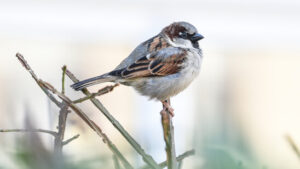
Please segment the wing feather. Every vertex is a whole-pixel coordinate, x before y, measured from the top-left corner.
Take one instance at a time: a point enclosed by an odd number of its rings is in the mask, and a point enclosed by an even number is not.
[[[183,65],[182,64],[186,58],[187,52],[186,50],[177,48],[167,48],[151,54],[150,56],[144,56],[139,59],[127,67],[122,69],[116,70],[109,73],[109,74],[114,76],[118,76],[124,79],[128,79],[146,77],[165,76],[177,73],[181,70]]]

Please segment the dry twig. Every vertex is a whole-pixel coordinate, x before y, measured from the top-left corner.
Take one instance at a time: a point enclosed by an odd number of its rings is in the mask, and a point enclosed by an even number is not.
[[[48,91],[39,84],[39,80],[37,76],[35,74],[31,68],[28,64],[26,60],[24,58],[20,53],[17,53],[16,56],[21,63],[25,68],[31,75],[35,81],[36,81],[39,86],[52,102],[54,103],[59,107],[61,107],[62,106],[60,102]]]
[[[181,162],[186,158],[190,156],[195,154],[195,150],[190,150],[182,154],[177,157],[176,156],[176,160],[180,163]],[[158,165],[162,168],[166,167],[167,165],[167,161],[165,161],[161,163]],[[150,169],[150,168],[149,166],[145,166],[140,169]]]
[[[171,114],[168,109],[164,106],[162,111],[161,112],[161,119],[163,130],[164,139],[166,147],[165,149],[166,151],[167,159],[167,163],[168,169],[175,169],[178,167],[177,164],[175,148],[174,135],[174,128],[172,122],[172,118]],[[167,101],[170,102],[170,100]]]
[[[53,98],[56,100],[52,94],[49,91],[56,95],[61,99],[62,99],[64,103],[74,111],[86,124],[96,132],[99,136],[103,138],[104,143],[107,143],[108,146],[113,153],[119,158],[126,169],[133,169],[133,168],[117,148],[108,138],[102,131],[99,126],[98,126],[91,120],[90,120],[88,116],[65,95],[62,93],[57,91],[52,85],[37,78],[33,71],[28,64],[22,55],[18,53],[16,56],[19,59],[22,64],[26,69],[32,76],[37,83],[39,85],[49,98]]]
[[[59,112],[58,125],[57,127],[58,131],[57,137],[55,137],[54,144],[54,153],[59,157],[57,158],[62,158],[62,149],[64,145],[63,141],[64,139],[66,125],[68,113],[71,112],[67,109],[69,108],[66,102],[62,100],[60,110]],[[63,66],[62,77],[62,92],[64,95],[65,91],[65,78],[66,66]]]
[[[155,169],[161,169],[161,168],[154,160],[150,155],[146,154],[144,150],[141,147],[133,138],[123,127],[109,112],[102,104],[98,99],[94,98],[90,98],[91,102],[102,112],[113,125],[123,136],[136,151],[142,156],[144,161],[150,166]],[[68,70],[66,70],[66,75],[75,83],[80,81]],[[92,94],[85,88],[81,90],[85,95],[89,96]]]
[[[78,134],[70,138],[65,141],[63,141],[63,145],[66,145],[72,141],[78,138],[79,138],[80,135]]]
[[[23,133],[21,132],[25,133],[23,132],[28,133],[34,133],[32,132],[37,133],[35,132],[45,133],[49,134],[55,137],[56,137],[57,134],[58,133],[53,131],[41,129],[0,129],[0,132],[19,132]]]
[[[183,161],[179,161],[178,164],[178,169],[182,169],[183,163]]]
[[[81,98],[77,100],[73,101],[73,103],[80,103],[84,101],[88,100],[92,98],[95,98],[96,96],[100,96],[108,93],[112,91],[113,91],[114,88],[120,85],[118,84],[114,84],[116,85],[107,86],[99,90],[97,91],[99,92],[93,93],[92,93],[88,96]]]
[[[291,136],[287,135],[285,137],[291,147],[299,159],[300,159],[300,151],[298,147],[294,141]]]
[[[69,112],[68,107],[68,105],[64,102],[62,102],[62,106],[59,112],[59,116],[58,125],[57,127],[58,131],[57,137],[55,137],[54,144],[54,151],[57,156],[62,157],[62,151],[64,136],[66,124],[67,116]]]
[[[112,156],[114,163],[114,165],[115,169],[121,169],[118,159],[114,154],[113,157]]]

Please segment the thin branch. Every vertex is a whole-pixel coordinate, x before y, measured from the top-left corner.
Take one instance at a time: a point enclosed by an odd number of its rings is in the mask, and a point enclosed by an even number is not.
[[[287,135],[285,137],[287,141],[295,153],[300,160],[300,151],[298,147],[294,141],[291,136]]]
[[[62,101],[61,104],[62,105],[60,108],[58,120],[58,127],[57,125],[58,133],[56,138],[55,136],[54,145],[54,152],[57,156],[59,159],[63,157],[62,153],[64,136],[65,134],[65,130],[66,126],[67,118],[69,112],[68,108],[69,108],[66,102],[64,101]],[[66,66],[63,66],[62,69],[62,83],[61,81],[62,87],[62,94],[66,93],[65,92],[65,80]]]
[[[52,94],[48,92],[49,89],[52,93],[56,95],[66,103],[86,124],[96,132],[99,136],[103,138],[103,140],[105,144],[106,142],[108,146],[113,153],[119,158],[126,169],[133,169],[133,168],[130,164],[120,152],[114,144],[106,137],[105,136],[103,137],[103,133],[104,134],[100,128],[91,120],[89,118],[80,108],[73,103],[72,102],[68,97],[63,94],[59,92],[51,85],[50,84],[39,79],[35,75],[33,76],[32,72],[33,72],[31,68],[29,66],[24,58],[21,54],[17,54],[18,59],[20,60],[23,65],[29,72],[33,77],[37,83],[43,90],[44,91],[45,89],[47,96],[49,97],[48,93],[52,96]]]
[[[21,63],[25,68],[31,75],[35,81],[36,81],[39,86],[52,102],[54,103],[59,107],[63,106],[61,104],[52,94],[39,84],[39,80],[37,76],[36,76],[34,72],[28,64],[26,60],[24,58],[20,53],[17,53],[16,56]]]
[[[161,168],[154,160],[150,155],[146,154],[144,150],[141,147],[133,138],[123,127],[109,112],[102,104],[98,99],[94,98],[90,98],[90,99],[95,106],[102,112],[113,125],[123,136],[136,151],[142,156],[144,161],[153,168],[156,169],[161,169]],[[66,70],[66,73],[69,78],[75,83],[79,81],[69,70]],[[85,95],[89,96],[92,94],[85,88],[81,90]]]
[[[120,85],[118,84],[113,85],[107,86],[99,90],[97,91],[99,92],[93,93],[92,93],[88,96],[81,98],[77,100],[73,101],[73,103],[79,103],[83,102],[92,98],[95,98],[96,96],[100,96],[110,92],[113,91],[114,88]]]
[[[102,141],[107,144],[110,150],[119,158],[126,169],[133,169],[133,167],[125,158],[118,149],[107,136],[107,135],[103,133],[100,127],[98,126],[84,114],[81,109],[74,104],[70,102],[68,102],[68,103],[73,110],[91,127],[101,138],[102,136]]]
[[[161,112],[161,119],[163,130],[164,139],[166,147],[165,149],[166,151],[167,159],[167,163],[168,169],[177,169],[178,166],[177,165],[176,154],[175,149],[174,132],[174,128],[172,122],[172,118],[170,113],[168,109],[164,106],[163,105],[163,109]],[[170,99],[167,99],[169,100],[165,100],[168,102],[170,102]]]
[[[65,94],[65,80],[66,68],[67,68],[65,64],[62,68],[62,89],[61,93],[64,94]]]
[[[182,154],[177,157],[176,158],[177,161],[180,162],[184,160],[186,158],[190,156],[195,154],[195,150],[190,150]],[[167,165],[167,161],[165,161],[161,163],[158,165],[162,168],[166,167]],[[150,168],[149,166],[145,166],[140,169],[150,169]]]
[[[179,161],[178,164],[178,169],[182,169],[183,163],[183,161]]]
[[[18,132],[27,133],[31,133],[35,132],[33,133],[39,132],[49,134],[55,137],[56,137],[57,134],[58,133],[53,131],[41,129],[0,129],[0,132]]]
[[[54,151],[55,153],[59,158],[62,157],[62,152],[64,136],[65,132],[66,124],[67,117],[69,112],[68,107],[68,106],[63,100],[62,105],[63,105],[60,110],[59,112],[58,127],[57,125],[58,133],[56,138],[55,136],[54,145]]]
[[[121,169],[118,159],[114,154],[113,157],[114,165],[115,169]]]
[[[78,134],[70,138],[65,141],[63,141],[63,146],[64,146],[76,139],[79,138],[80,135]]]
[[[103,138],[103,142],[106,143],[111,150],[114,154],[116,156],[120,159],[123,165],[126,169],[133,169],[133,167],[125,158],[118,149],[112,142],[105,133],[103,133],[101,129],[92,121],[92,122],[96,129],[99,135]]]

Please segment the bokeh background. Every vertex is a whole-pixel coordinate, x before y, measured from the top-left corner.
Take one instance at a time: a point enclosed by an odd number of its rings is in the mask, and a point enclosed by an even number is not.
[[[61,67],[65,65],[82,80],[111,70],[140,43],[160,32],[162,28],[175,21],[187,21],[196,26],[205,39],[200,41],[200,45],[203,50],[204,58],[200,75],[189,88],[172,99],[175,115],[174,119],[176,150],[178,155],[192,148],[196,149],[196,155],[185,160],[182,168],[228,169],[241,168],[295,169],[300,167],[300,161],[285,139],[286,135],[292,136],[296,144],[300,145],[300,101],[300,9],[300,0],[247,0],[243,1],[231,0],[203,0],[199,1],[187,0],[183,1],[135,0],[128,1],[78,0],[73,1],[49,0],[0,0],[0,7],[0,123],[0,128],[24,128],[26,119],[39,128],[55,130],[58,110],[47,98],[20,64],[15,57],[16,52],[22,53],[40,78],[53,84],[60,90],[61,84]],[[113,92],[99,98],[108,109],[157,162],[164,161],[165,157],[160,117],[161,104],[139,95],[131,88],[122,86],[117,88]],[[76,115],[71,114],[68,119],[66,138],[78,133],[81,137],[65,147],[63,152],[75,162],[84,160],[110,158],[111,154],[107,147],[79,119]],[[143,162],[129,145],[107,120],[89,102],[80,104],[129,159],[137,166],[141,166]],[[13,157],[17,145],[23,145],[16,140],[29,136],[25,134],[0,133],[0,164],[6,168],[21,168]],[[45,146],[51,151],[53,141],[51,137],[40,134]],[[66,94],[74,99],[84,96],[79,92],[75,92],[67,87]],[[90,89],[94,91],[106,85],[102,84]],[[67,79],[67,86],[72,85],[71,81]]]

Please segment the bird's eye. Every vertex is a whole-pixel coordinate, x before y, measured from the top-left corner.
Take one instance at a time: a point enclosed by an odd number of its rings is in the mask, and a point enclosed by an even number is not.
[[[179,37],[183,38],[184,39],[188,38],[187,37],[187,33],[185,32],[179,32]]]

